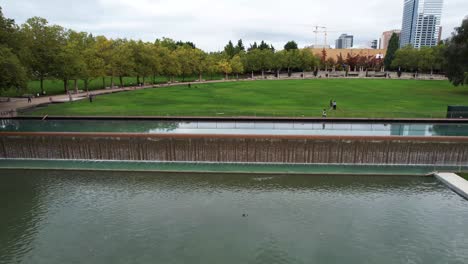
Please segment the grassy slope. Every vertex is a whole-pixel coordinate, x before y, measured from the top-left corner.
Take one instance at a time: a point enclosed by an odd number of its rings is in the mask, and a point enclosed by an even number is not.
[[[34,114],[64,115],[203,115],[211,116],[222,113],[226,116],[231,115],[290,116],[320,116],[323,108],[328,108],[329,99],[337,99],[339,111],[329,113],[329,116],[362,117],[444,117],[448,105],[464,105],[468,100],[468,89],[461,87],[455,88],[447,81],[382,80],[346,79],[333,79],[327,80],[308,80],[265,81],[245,82],[233,82],[206,84],[189,87],[185,86],[143,90],[97,97],[94,104],[84,101],[51,106],[35,111]]]

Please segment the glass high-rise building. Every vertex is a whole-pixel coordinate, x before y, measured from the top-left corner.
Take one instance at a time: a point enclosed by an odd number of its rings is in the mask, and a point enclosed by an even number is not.
[[[440,26],[443,4],[443,0],[404,0],[403,22],[400,40],[400,47],[403,47],[409,44],[413,45],[413,47],[418,48],[426,46],[436,46],[440,38]]]

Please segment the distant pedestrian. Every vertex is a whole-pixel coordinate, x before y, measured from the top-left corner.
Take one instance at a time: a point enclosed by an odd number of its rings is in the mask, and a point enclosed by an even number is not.
[[[191,88],[191,83],[188,83],[188,88]]]
[[[333,110],[337,110],[337,102],[334,100],[332,103]]]
[[[327,117],[327,113],[326,109],[323,109],[322,113],[322,117],[325,118]]]
[[[89,102],[92,103],[93,101],[93,94],[90,94],[89,97]]]
[[[68,92],[69,100],[71,103],[73,100],[72,96],[70,92]]]
[[[32,97],[30,94],[28,97],[28,103],[32,103]]]

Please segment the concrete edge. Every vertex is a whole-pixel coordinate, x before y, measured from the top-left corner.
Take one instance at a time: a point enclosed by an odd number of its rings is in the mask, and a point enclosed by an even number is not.
[[[468,183],[465,179],[458,175],[454,173],[441,173],[435,172],[434,175],[437,179],[443,183],[456,193],[461,196],[467,200],[468,200]],[[450,179],[449,177],[445,176],[450,176]]]
[[[397,141],[404,142],[408,141],[429,142],[468,142],[468,136],[434,136],[430,137],[420,136],[345,136],[323,135],[256,135],[234,134],[160,134],[138,133],[126,133],[104,132],[0,132],[0,137],[89,137],[124,138],[160,138],[183,139],[276,139],[299,140],[349,140],[382,141]]]
[[[210,116],[130,116],[48,116],[46,120],[135,120],[168,121],[237,121],[280,122],[289,122],[293,121],[300,122],[336,123],[436,123],[440,124],[447,123],[468,123],[468,118],[459,119],[437,118],[331,118],[309,117],[266,117],[244,116],[232,117]],[[26,120],[42,120],[43,116],[19,116],[15,117],[6,117],[3,119]]]

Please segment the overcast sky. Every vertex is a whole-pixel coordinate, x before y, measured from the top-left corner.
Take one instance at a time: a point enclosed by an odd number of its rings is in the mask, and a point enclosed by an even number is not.
[[[24,23],[27,18],[34,16],[44,17],[51,23],[77,30],[114,38],[128,38],[152,41],[157,38],[168,37],[178,40],[192,41],[199,47],[208,51],[221,50],[228,41],[242,38],[245,44],[255,41],[265,40],[280,49],[289,40],[295,40],[301,47],[313,44],[315,39],[313,25],[325,26],[329,29],[328,43],[333,45],[335,39],[342,33],[355,35],[355,45],[366,46],[373,39],[378,39],[383,31],[401,28],[403,0],[258,0],[0,0],[5,16],[15,19],[18,24]],[[468,13],[468,0],[445,0],[442,19],[443,37],[447,37]],[[319,38],[319,44],[323,44],[323,33]]]

